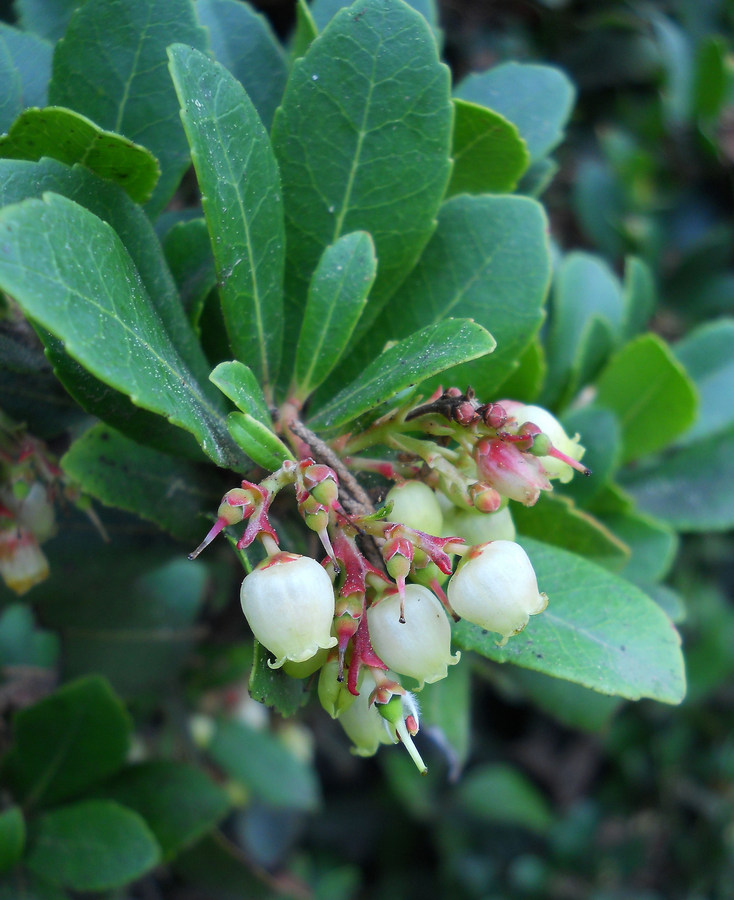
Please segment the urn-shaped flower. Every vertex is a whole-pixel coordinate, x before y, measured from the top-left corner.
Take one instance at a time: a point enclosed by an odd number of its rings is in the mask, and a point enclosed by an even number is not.
[[[413,529],[434,535],[441,534],[443,518],[441,508],[435,493],[430,487],[423,482],[412,480],[395,486],[389,491],[386,497],[386,502],[392,502],[393,506],[389,517],[390,521],[402,523]]]
[[[585,449],[580,443],[580,439],[578,434],[571,438],[557,419],[550,412],[539,406],[522,404],[515,401],[502,401],[502,405],[511,416],[515,418],[518,425],[522,425],[529,422],[537,426],[550,440],[554,448],[571,459],[578,461],[582,459]],[[572,479],[574,471],[571,465],[559,459],[547,455],[539,457],[542,466],[549,478],[557,478],[563,483],[567,483]]]
[[[243,611],[255,636],[276,658],[271,667],[278,668],[287,660],[302,662],[311,658],[319,649],[336,646],[337,638],[330,635],[335,603],[332,584],[326,571],[314,559],[282,551],[267,559],[244,579],[241,590],[241,600]]]
[[[520,545],[512,541],[498,540],[471,548],[448,585],[448,598],[451,606],[458,615],[470,622],[502,635],[504,644],[509,637],[522,631],[527,624],[530,616],[542,612],[547,606],[547,596],[539,592],[536,575],[528,556]]]
[[[382,661],[395,672],[415,678],[422,687],[425,682],[432,683],[446,677],[448,666],[459,662],[460,654],[451,655],[451,630],[447,616],[440,602],[432,592],[422,585],[412,584],[405,587],[404,622],[400,622],[400,596],[396,593],[387,595],[367,609],[370,638],[373,648]]]
[[[521,451],[513,444],[497,439],[484,438],[477,443],[474,452],[475,459],[480,476],[495,488],[500,494],[529,506],[535,505],[542,490],[551,490],[552,486],[539,459]]]

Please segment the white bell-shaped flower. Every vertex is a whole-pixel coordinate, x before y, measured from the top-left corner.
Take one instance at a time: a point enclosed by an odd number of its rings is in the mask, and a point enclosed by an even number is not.
[[[378,711],[375,704],[370,705],[369,700],[375,685],[374,680],[367,672],[360,681],[359,694],[352,703],[341,711],[338,720],[346,733],[353,743],[352,752],[356,755],[367,757],[375,754],[380,745],[394,743],[394,739],[391,735],[385,721]]]
[[[498,540],[471,548],[448,584],[448,599],[453,610],[461,617],[474,624],[502,635],[504,644],[509,637],[522,631],[527,624],[530,616],[541,612],[547,607],[547,596],[539,592],[536,575],[528,556],[520,545],[512,541]]]
[[[332,584],[324,568],[311,558],[283,551],[267,559],[244,579],[241,589],[242,608],[255,637],[277,658],[269,666],[279,668],[287,660],[302,662],[311,658],[321,649],[335,646],[338,639],[330,634],[335,604]]]
[[[447,676],[447,667],[458,662],[461,654],[451,655],[451,628],[442,604],[432,592],[422,585],[410,584],[405,587],[404,622],[400,622],[400,597],[398,593],[390,594],[368,608],[367,613],[370,638],[373,648],[383,662],[395,672],[416,678],[421,688],[425,682],[432,683]]]
[[[493,513],[483,513],[473,510],[466,510],[456,507],[449,513],[444,514],[443,536],[458,536],[464,539],[468,544],[473,545],[498,540],[514,540],[516,532],[513,520],[508,506]]]
[[[502,405],[508,413],[516,419],[518,426],[530,422],[536,425],[545,434],[549,437],[554,448],[574,460],[579,461],[583,457],[585,449],[580,443],[580,437],[577,433],[573,438],[569,437],[562,425],[550,412],[539,406],[522,404],[515,401],[502,401]],[[570,465],[552,456],[540,456],[540,461],[549,478],[557,478],[563,483],[567,483],[573,478],[574,470]]]
[[[386,502],[391,501],[393,505],[389,518],[393,522],[398,522],[414,529],[433,535],[441,535],[443,517],[440,505],[435,493],[429,486],[422,482],[413,480],[395,486],[387,493]]]

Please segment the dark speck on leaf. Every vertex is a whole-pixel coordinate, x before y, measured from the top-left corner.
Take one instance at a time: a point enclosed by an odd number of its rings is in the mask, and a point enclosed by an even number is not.
[[[109,433],[103,431],[100,435],[100,440],[104,441],[108,441],[109,439]]]
[[[626,650],[626,646],[624,645],[620,645],[620,650],[623,652],[627,651]]]
[[[543,654],[541,653],[536,653],[535,655],[537,659],[543,659]]]
[[[481,629],[481,633],[484,635],[488,635],[488,633],[489,633],[487,629]]]

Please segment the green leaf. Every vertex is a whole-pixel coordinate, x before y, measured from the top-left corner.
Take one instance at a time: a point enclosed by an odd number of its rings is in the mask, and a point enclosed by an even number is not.
[[[532,342],[527,346],[517,360],[507,379],[500,384],[495,390],[495,395],[514,399],[521,402],[530,403],[536,398],[542,386],[547,369],[544,350],[540,338],[536,335]]]
[[[468,360],[476,359],[492,352],[495,346],[494,338],[482,327],[467,319],[447,319],[419,331],[389,347],[368,366],[357,380],[345,388],[317,412],[309,424],[315,429],[336,429],[370,411],[374,412],[379,405],[388,401],[409,387],[414,386],[451,367]]]
[[[540,197],[550,185],[560,169],[559,163],[554,158],[542,158],[531,164],[521,179],[517,188],[517,192],[534,198]]]
[[[52,632],[35,627],[33,614],[29,607],[20,603],[15,603],[6,607],[0,615],[0,670],[5,667],[24,666],[43,668],[50,668],[56,664],[59,653],[59,641],[57,635]]]
[[[562,140],[566,123],[572,111],[575,98],[575,90],[568,78],[558,69],[548,66],[508,62],[481,73],[470,75],[459,84],[455,92],[457,97],[490,108],[514,124],[527,145],[531,161],[535,162],[548,154]]]
[[[707,35],[700,42],[696,56],[693,89],[693,107],[696,114],[703,119],[712,119],[718,115],[726,98],[727,78],[727,57],[729,48],[724,37],[719,35]]]
[[[272,428],[272,418],[260,384],[251,369],[238,361],[227,361],[221,363],[211,372],[210,379],[241,411],[249,414],[262,424]]]
[[[287,459],[294,460],[293,455],[286,445],[274,433],[271,428],[249,414],[238,412],[231,412],[227,418],[227,426],[235,442],[259,465],[268,470],[277,469]]]
[[[471,670],[469,665],[463,664],[453,669],[451,673],[453,677],[444,679],[424,687],[420,695],[422,728],[429,728],[432,740],[437,744],[444,754],[449,765],[449,778],[457,777],[467,760],[470,749],[471,725]]]
[[[148,148],[160,163],[161,175],[147,208],[152,218],[161,211],[173,194],[190,162],[188,148],[178,116],[178,104],[166,66],[166,46],[177,41],[205,50],[207,33],[197,26],[192,0],[87,0],[75,13],[54,54],[52,79],[49,88],[50,105],[69,107],[86,116],[103,128],[122,134],[127,138]]]
[[[490,359],[464,366],[443,377],[444,382],[464,387],[471,385],[480,397],[488,399],[507,377],[508,371],[532,340],[543,319],[543,304],[548,285],[550,262],[547,244],[547,223],[541,207],[534,200],[518,197],[460,196],[448,201],[441,209],[438,227],[418,264],[386,309],[376,331],[400,338],[432,322],[438,323],[448,316],[470,317],[490,331],[497,342],[497,348]]]
[[[588,559],[614,572],[621,572],[630,558],[630,549],[601,522],[588,513],[576,508],[571,499],[560,495],[544,494],[532,508],[512,503],[512,517],[520,534],[563,548]]]
[[[678,439],[680,443],[688,444],[705,439],[710,439],[734,425],[734,404],[730,401],[734,393],[734,357],[731,352],[734,345],[734,319],[721,319],[703,325],[691,332],[672,348],[675,356],[693,380],[699,396],[699,406],[698,417],[691,427]]]
[[[297,347],[295,366],[296,396],[303,401],[324,381],[342,357],[363,310],[376,275],[377,265],[373,243],[369,234],[361,231],[343,236],[325,250],[311,280],[305,312]]]
[[[60,462],[63,470],[83,492],[107,505],[128,511],[156,524],[161,529],[184,541],[197,541],[205,522],[201,515],[208,515],[216,508],[222,493],[220,480],[209,470],[139,445],[109,427],[100,424],[92,427],[74,442]]]
[[[252,367],[266,390],[275,382],[280,362],[282,335],[282,290],[285,253],[282,208],[277,166],[266,131],[244,89],[229,72],[197,51],[179,44],[169,48],[170,68],[181,106],[181,116],[190,145],[213,249],[225,322],[233,351],[238,358]]]
[[[552,817],[546,799],[530,781],[517,769],[505,764],[487,764],[472,770],[465,775],[457,790],[457,799],[462,809],[474,819],[525,828],[542,834],[547,832],[552,823]]]
[[[139,279],[129,255],[113,230],[90,212],[58,195],[46,194],[43,201],[32,199],[0,211],[0,283],[31,317],[64,341],[68,352],[105,383],[129,394],[135,404],[162,415],[194,435],[211,458],[227,468],[241,466],[217,409],[213,407],[177,353]],[[73,251],[66,250],[70,234],[76,239]]]
[[[511,673],[502,673],[511,679],[513,688],[518,689],[539,709],[556,720],[576,730],[598,732],[607,726],[612,716],[623,703],[620,698],[606,696],[579,685],[527,669],[513,667]]]
[[[311,694],[302,680],[289,676],[281,669],[273,669],[267,664],[271,657],[267,650],[255,639],[254,644],[254,657],[248,686],[251,697],[255,700],[275,709],[284,717],[290,717],[309,701]]]
[[[544,394],[544,405],[565,404],[581,386],[594,376],[611,351],[622,327],[623,313],[622,289],[616,276],[602,260],[590,254],[576,251],[567,255],[555,275],[551,307],[551,321],[546,343],[548,373]]]
[[[204,836],[226,815],[230,808],[230,801],[227,794],[199,769],[191,765],[165,760],[154,760],[133,765],[125,769],[98,792],[101,797],[119,802],[139,814],[146,822],[161,848],[163,861],[169,861],[183,849]]]
[[[288,72],[285,55],[266,18],[245,3],[234,0],[197,0],[196,11],[200,24],[208,29],[211,47],[215,57],[244,87],[266,129],[270,128],[275,110],[281,101],[287,80]]]
[[[13,745],[3,762],[3,776],[25,807],[54,804],[77,795],[117,771],[123,763],[127,752],[131,725],[127,713],[104,679],[97,677],[89,677],[65,685],[33,706],[17,712],[13,720]]]
[[[299,759],[277,738],[267,731],[255,729],[238,721],[220,721],[208,749],[209,755],[226,773],[249,789],[255,798],[272,807],[315,811],[320,804],[320,792],[318,782],[313,769]]]
[[[29,869],[57,885],[80,891],[102,891],[128,884],[148,872],[160,861],[160,850],[154,838],[141,816],[111,801],[88,800],[43,814],[35,823],[26,862]]]
[[[448,196],[460,193],[496,193],[511,192],[516,187],[518,180],[529,164],[529,155],[525,144],[515,126],[501,115],[482,106],[457,99],[453,101],[455,111],[452,154],[454,161],[451,179],[447,192]]]
[[[349,0],[314,0],[310,8],[312,16],[319,31],[323,30],[332,18],[342,9],[350,5]],[[406,2],[424,17],[438,38],[439,33],[438,24],[438,13],[436,0],[406,0]]]
[[[562,417],[562,424],[568,435],[579,434],[586,451],[583,457],[583,462],[591,471],[591,477],[575,476],[566,484],[558,484],[558,490],[570,496],[581,506],[588,505],[603,489],[618,468],[621,445],[621,432],[616,416],[609,410],[593,406],[587,406],[571,410]]]
[[[196,218],[191,220],[177,223],[167,231],[163,240],[164,253],[179,292],[182,304],[194,329],[198,331],[200,320],[207,297],[216,285],[217,279],[209,235],[204,218]]]
[[[52,47],[46,42],[33,35],[22,32],[0,21],[0,132],[6,132],[21,111],[26,107],[45,105],[47,97],[47,88],[51,70]]]
[[[643,587],[647,584],[662,580],[668,573],[673,562],[678,548],[678,541],[675,532],[662,523],[638,513],[618,513],[605,517],[605,524],[632,550],[627,564],[623,570],[624,577]]]
[[[695,418],[698,401],[694,386],[664,341],[654,334],[646,334],[629,343],[610,361],[597,382],[597,403],[612,410],[617,415],[622,431],[622,460],[628,461],[662,449],[691,425]]]
[[[508,662],[571,681],[604,693],[635,700],[647,697],[666,703],[680,703],[685,693],[685,675],[679,635],[658,605],[638,588],[592,563],[566,551],[524,538],[522,542],[528,552],[537,574],[540,588],[548,594],[549,604],[545,612],[532,618],[526,629],[501,648],[497,646],[496,636],[464,621],[454,626],[454,641],[460,647],[478,652],[497,662]]]
[[[24,868],[16,868],[14,872],[4,877],[0,876],[0,900],[69,900],[69,895],[62,889],[30,873]]]
[[[158,180],[159,172],[157,160],[149,151],[116,133],[103,130],[86,117],[67,109],[55,107],[47,107],[42,109],[33,108],[23,111],[12,125],[7,135],[0,137],[0,157],[37,161],[44,157],[53,158],[68,165],[80,163],[104,179],[112,181],[122,187],[135,202],[146,203]]]
[[[314,20],[310,9],[306,0],[297,0],[296,5],[296,23],[291,42],[291,56],[292,60],[298,59],[306,53],[314,39],[318,36],[318,29]]]
[[[295,345],[310,279],[325,248],[343,235],[362,229],[374,239],[379,269],[367,313],[372,318],[413,267],[435,226],[434,220],[450,174],[451,111],[448,70],[438,60],[435,41],[423,17],[398,0],[362,0],[339,12],[294,67],[273,126],[273,144],[280,166],[283,187],[288,263],[286,273],[286,346]]]
[[[647,264],[637,257],[627,257],[625,268],[623,289],[624,323],[623,331],[626,338],[630,339],[647,328],[648,324],[654,313],[657,301],[656,290],[653,272]]]
[[[82,0],[15,0],[14,7],[20,24],[24,31],[30,31],[53,43],[62,37],[67,27],[75,8],[81,5]]]
[[[695,443],[674,451],[661,460],[627,473],[623,485],[632,495],[644,511],[682,532],[716,531],[734,528],[734,428],[730,428],[709,441]]]
[[[196,620],[212,587],[208,566],[204,562],[191,563],[176,547],[176,557],[160,564],[160,551],[153,568],[137,552],[125,572],[113,553],[97,551],[94,560],[86,561],[83,574],[72,570],[67,583],[55,585],[51,602],[43,604],[48,621],[63,635],[65,675],[70,676],[89,673],[103,673],[121,694],[158,705],[162,697],[170,695],[201,633]],[[109,582],[102,596],[98,587],[106,576]],[[197,543],[208,528],[205,524],[197,537]],[[107,577],[114,570],[115,578]]]
[[[254,872],[251,863],[245,858],[239,845],[228,839],[219,831],[202,840],[175,860],[173,867],[176,874],[185,881],[186,885],[200,889],[204,896],[211,894],[212,885],[216,884],[218,896],[231,900],[238,898],[250,900],[272,900],[273,893]]]
[[[10,870],[21,857],[25,843],[26,831],[22,810],[16,806],[11,806],[0,812],[0,873],[4,873]]]

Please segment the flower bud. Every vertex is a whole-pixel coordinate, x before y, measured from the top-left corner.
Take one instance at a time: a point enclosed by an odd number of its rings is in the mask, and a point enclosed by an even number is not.
[[[511,541],[499,540],[473,547],[469,552],[450,581],[448,587],[448,598],[451,606],[458,615],[472,623],[503,635],[503,645],[509,637],[522,631],[527,624],[529,616],[542,612],[547,606],[547,596],[538,591],[537,578],[528,556],[520,545]]]
[[[280,552],[267,559],[244,579],[241,590],[242,608],[255,637],[276,657],[275,662],[268,664],[273,668],[279,668],[287,660],[302,662],[314,656],[319,649],[334,647],[338,640],[330,634],[334,611],[334,597],[332,584],[325,570],[314,559],[287,552]]]
[[[527,506],[534,505],[537,501],[541,490],[551,490],[552,486],[547,478],[543,467],[537,458],[522,452],[512,444],[498,439],[485,439],[478,441],[474,451],[475,459],[480,476],[505,496],[523,503]]]
[[[40,544],[50,538],[55,532],[55,519],[54,508],[49,496],[48,488],[36,480],[30,487],[26,495],[22,500],[17,509],[17,522],[23,528],[31,532]]]
[[[416,678],[421,688],[425,682],[432,683],[447,676],[447,667],[458,662],[461,654],[450,655],[451,631],[448,619],[440,602],[433,593],[421,585],[411,584],[405,588],[405,622],[400,622],[400,598],[397,593],[384,595],[381,600],[368,608],[367,613],[370,637],[373,649],[384,663],[393,671]]]
[[[402,523],[413,529],[435,535],[440,535],[442,526],[442,513],[434,491],[423,482],[413,480],[394,486],[387,494],[386,501],[392,502],[393,506],[390,515],[390,521]]]
[[[366,672],[360,684],[359,694],[350,705],[340,711],[338,720],[346,733],[353,743],[352,752],[357,755],[366,757],[374,755],[381,744],[393,744],[394,740],[385,725],[385,721],[377,710],[374,704],[370,706],[370,695],[375,685],[374,680]]]
[[[46,579],[49,574],[48,562],[35,537],[32,532],[12,527],[0,529],[0,575],[8,587],[17,594],[22,595],[32,587]]]
[[[469,486],[469,494],[472,500],[474,506],[480,513],[494,513],[501,507],[502,499],[498,491],[494,488],[482,482],[477,482]]]
[[[444,534],[461,536],[469,545],[481,544],[491,541],[501,540],[514,541],[516,534],[514,523],[508,506],[494,513],[483,513],[476,511],[456,508],[451,512],[444,515]]]
[[[501,401],[509,414],[515,418],[519,426],[531,422],[539,428],[542,433],[547,436],[555,449],[574,460],[578,461],[584,456],[585,448],[579,444],[580,437],[577,433],[573,438],[569,437],[560,423],[551,413],[539,406],[521,404],[514,401]],[[563,461],[548,455],[540,455],[540,461],[549,478],[557,478],[563,483],[570,481],[573,476],[573,468]]]
[[[351,693],[345,679],[339,681],[339,661],[336,654],[332,653],[322,668],[319,676],[318,689],[318,695],[321,705],[332,718],[339,718],[345,710],[349,708],[356,700],[356,695]]]

